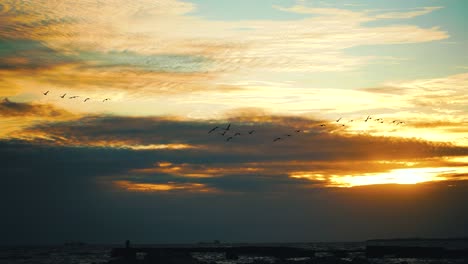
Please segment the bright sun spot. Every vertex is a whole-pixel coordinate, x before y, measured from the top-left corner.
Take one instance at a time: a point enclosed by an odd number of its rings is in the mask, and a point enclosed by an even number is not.
[[[335,176],[330,177],[330,186],[339,187],[348,187],[381,184],[414,184],[433,181],[443,181],[448,179],[442,175],[446,173],[451,173],[457,171],[452,168],[446,167],[440,167],[438,168],[417,168],[395,169],[385,173],[357,175]]]

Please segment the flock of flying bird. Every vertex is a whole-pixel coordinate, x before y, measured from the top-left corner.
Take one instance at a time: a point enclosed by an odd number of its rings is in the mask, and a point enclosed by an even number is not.
[[[68,97],[68,99],[74,99],[79,97],[81,96],[72,96]],[[45,92],[43,92],[43,95],[47,96],[48,95],[50,91],[49,90]],[[85,98],[83,102],[86,102],[92,99],[88,97],[86,98]],[[66,93],[60,96],[58,96],[62,98],[62,99],[66,97]],[[104,102],[110,100],[110,98],[106,98],[101,101]]]
[[[230,123],[224,128],[217,126],[208,131],[208,135],[218,130],[222,130],[223,132],[218,133],[222,136],[224,136],[231,131],[230,126],[231,128],[231,124]],[[381,118],[374,119],[370,116],[366,116],[368,117],[363,121],[367,123],[369,120],[373,120],[382,124],[386,122]],[[276,137],[271,141],[276,142],[292,136],[292,134],[286,134],[281,137]],[[232,136],[228,136],[225,141],[230,141],[236,137],[237,136],[241,136],[241,132],[231,132],[234,133]],[[400,125],[405,124],[405,122],[398,120],[394,120],[388,123],[395,125]],[[336,123],[340,123],[342,127],[347,126],[341,122],[342,118],[340,117],[339,119],[335,120]],[[247,134],[251,135],[256,132],[254,131],[256,130],[250,130]],[[302,132],[302,130],[298,129],[297,129],[293,132],[298,133]],[[318,126],[322,127],[324,127],[328,126],[324,123],[323,123]],[[354,122],[354,120],[350,120],[347,122]]]

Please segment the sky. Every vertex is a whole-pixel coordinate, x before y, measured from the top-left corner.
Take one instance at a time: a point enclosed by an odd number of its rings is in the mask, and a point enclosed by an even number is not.
[[[0,3],[0,206],[0,244],[59,244],[73,239],[93,243],[119,243],[129,239],[136,243],[189,243],[218,240],[225,242],[279,242],[358,241],[377,238],[414,237],[468,237],[468,61],[467,2],[463,0],[350,0],[262,0],[258,1],[180,0],[5,0]]]

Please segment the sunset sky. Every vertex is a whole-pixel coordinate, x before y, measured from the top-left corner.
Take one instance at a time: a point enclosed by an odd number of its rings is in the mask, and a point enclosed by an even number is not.
[[[0,198],[0,244],[39,244],[62,243],[67,240],[81,240],[93,243],[119,243],[127,239],[141,243],[182,243],[203,241],[262,242],[347,241],[395,237],[468,237],[468,21],[468,0],[296,0],[223,1],[219,0],[1,0],[0,5]]]

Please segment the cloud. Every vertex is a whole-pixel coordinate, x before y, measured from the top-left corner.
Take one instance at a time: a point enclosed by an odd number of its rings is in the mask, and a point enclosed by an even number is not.
[[[70,57],[55,51],[38,41],[25,39],[0,39],[0,57],[2,57],[2,61],[0,63],[0,70],[34,69],[52,67],[68,63],[73,61]]]
[[[411,81],[389,82],[385,83],[380,87],[369,88],[362,90],[369,93],[382,95],[388,100],[398,100],[403,107],[399,107],[400,111],[404,110],[404,115],[408,126],[420,129],[425,129],[424,133],[428,134],[432,132],[439,135],[439,140],[444,133],[447,138],[460,139],[466,136],[466,130],[464,125],[466,122],[468,108],[466,102],[468,102],[467,90],[468,82],[468,74],[464,73],[438,78],[413,80]],[[427,128],[433,128],[428,131]]]
[[[167,117],[144,117],[90,116],[70,121],[39,124],[23,130],[21,134],[26,135],[39,132],[57,136],[66,136],[63,143],[71,145],[78,143],[84,144],[96,142],[108,142],[113,141],[132,142],[140,144],[185,144],[202,146],[207,145],[219,147],[226,145],[226,136],[219,135],[223,126],[229,121],[233,127],[229,134],[240,132],[243,136],[233,141],[232,150],[242,151],[241,147],[245,147],[256,153],[269,153],[266,149],[279,147],[286,151],[291,151],[302,144],[311,144],[324,149],[339,148],[342,144],[346,146],[361,145],[358,152],[373,151],[372,144],[381,144],[381,152],[386,149],[392,149],[397,146],[406,147],[410,150],[421,149],[412,154],[418,155],[424,152],[424,146],[429,147],[433,144],[442,148],[457,149],[442,143],[432,143],[424,140],[387,137],[373,137],[366,133],[358,134],[349,134],[341,125],[334,121],[317,120],[303,117],[264,115],[258,116],[236,115],[230,117],[224,124],[217,121],[209,122]],[[288,133],[296,136],[282,145],[271,144],[272,140],[278,136],[283,137]],[[259,143],[257,152],[248,146],[255,141]],[[222,127],[211,134],[206,133],[214,126]],[[249,130],[257,130],[251,135],[247,135]],[[296,133],[295,129],[300,129],[304,133]],[[326,123],[326,128],[320,125]],[[366,149],[365,145],[369,145],[369,149]],[[285,155],[290,153],[283,153],[279,156]]]
[[[183,191],[206,192],[212,192],[213,190],[207,188],[205,185],[197,183],[188,184],[188,183],[183,184],[179,183],[175,183],[171,182],[162,184],[146,183],[137,183],[129,181],[125,181],[119,180],[121,181],[115,181],[114,183],[118,188],[122,188],[128,191],[145,192],[156,192]]]
[[[0,173],[2,177],[0,187],[0,205],[10,213],[1,219],[0,229],[9,243],[18,244],[27,242],[44,243],[60,243],[72,237],[88,242],[117,243],[123,237],[130,237],[134,241],[167,243],[184,241],[188,242],[205,241],[212,236],[226,241],[292,241],[313,239],[304,230],[323,240],[339,240],[344,237],[354,240],[362,240],[377,236],[405,235],[443,236],[460,234],[460,228],[468,217],[461,212],[467,212],[466,203],[467,186],[465,181],[457,180],[455,176],[449,181],[410,185],[387,185],[346,188],[321,188],[322,181],[288,177],[280,162],[270,166],[276,173],[229,174],[210,178],[192,178],[160,173],[148,174],[136,173],[134,169],[151,167],[158,160],[172,160],[172,166],[178,166],[177,160],[184,160],[192,165],[203,159],[204,152],[194,156],[184,151],[171,156],[161,151],[137,151],[128,149],[55,146],[8,140],[0,142]],[[375,163],[344,162],[338,164],[334,162],[315,164],[315,168],[341,169],[374,166]],[[210,157],[211,164],[225,168],[225,164],[231,164],[230,168],[242,168],[245,164],[237,162],[234,156],[222,156],[218,153]],[[295,170],[301,167],[311,168],[310,162],[295,163],[291,158],[283,162]],[[288,226],[287,232],[277,232],[271,237],[271,229],[279,226]],[[435,232],[431,227],[436,223],[439,227]],[[197,191],[206,188],[213,191]],[[369,228],[368,221],[375,223]],[[433,161],[427,160],[428,164],[434,165]]]
[[[329,186],[341,186],[356,185],[356,179],[366,179],[368,184],[390,182],[396,183],[433,181],[440,174],[446,175],[448,170],[454,174],[463,174],[467,167],[465,162],[452,163],[443,160],[448,157],[461,157],[468,156],[468,148],[447,143],[438,143],[421,140],[348,133],[334,121],[329,122],[300,117],[276,116],[266,115],[252,116],[249,111],[247,115],[232,116],[224,123],[167,118],[141,117],[108,117],[102,116],[86,117],[67,122],[42,123],[16,132],[14,138],[45,146],[51,146],[112,149],[134,151],[135,155],[142,155],[146,162],[115,174],[105,180],[111,187],[132,191],[186,191],[249,192],[250,188],[281,189],[284,184],[296,186],[295,188],[321,188]],[[225,136],[219,135],[227,123],[231,123],[230,130]],[[410,177],[411,171],[418,171],[422,176],[418,178]],[[215,126],[221,127],[211,133],[207,133]],[[281,141],[273,142],[275,137],[281,137]],[[157,155],[152,159],[146,159],[153,154]],[[229,136],[234,137],[229,141],[225,141]],[[452,179],[440,176],[445,181]],[[442,171],[437,168],[450,168]],[[234,136],[238,131],[241,136]],[[247,133],[252,130],[256,131],[251,134]],[[298,128],[302,132],[294,132]],[[247,186],[245,190],[241,186]]]
[[[48,118],[52,118],[55,120],[59,120],[68,119],[75,116],[75,115],[62,109],[57,108],[51,105],[43,104],[22,103],[10,101],[7,97],[0,103],[0,117],[31,117]]]
[[[0,137],[3,138],[13,136],[19,131],[30,126],[44,122],[65,121],[80,118],[80,115],[72,113],[49,104],[25,103],[10,101],[7,97],[0,102],[0,120],[2,123],[2,129],[0,132]]]
[[[365,45],[421,43],[448,38],[448,33],[437,27],[423,28],[413,25],[368,27],[363,23],[376,19],[374,14],[338,9],[301,10],[310,15],[302,19],[290,21],[215,21],[192,15],[195,4],[172,0],[154,1],[93,0],[20,2],[6,0],[0,4],[0,36],[3,40],[0,67],[0,95],[16,95],[23,100],[40,97],[46,104],[3,101],[0,105],[3,138],[0,142],[0,206],[10,213],[0,219],[0,231],[11,243],[60,243],[74,237],[91,242],[115,242],[127,237],[145,242],[193,242],[222,237],[232,241],[292,241],[316,239],[363,239],[376,235],[401,234],[458,234],[468,216],[459,213],[466,211],[466,168],[467,147],[446,141],[434,142],[412,138],[378,136],[374,131],[415,134],[413,128],[435,121],[410,111],[422,102],[401,99],[400,95],[420,86],[446,87],[444,95],[430,89],[421,91],[440,100],[452,98],[455,103],[444,110],[460,111],[464,97],[454,87],[464,88],[463,76],[389,84],[384,87],[398,87],[398,94],[335,90],[295,88],[287,85],[272,88],[276,83],[238,83],[246,74],[342,71],[355,70],[375,58],[346,55],[345,49]],[[403,172],[416,172],[446,179],[412,186],[389,185],[337,189],[339,179],[345,179],[344,186],[363,176],[372,178],[366,183],[389,183],[384,181],[372,182],[376,178],[393,178]],[[371,126],[363,121],[368,112],[406,120],[407,126]],[[143,100],[155,100],[149,107],[161,117],[129,117],[95,113],[114,111],[128,115],[135,104],[137,113]],[[212,120],[166,116],[166,104],[185,114],[206,117],[206,112],[217,116]],[[58,99],[62,93],[85,94],[94,99],[87,103]],[[409,13],[385,13],[380,16],[408,17],[430,13],[428,8]],[[344,114],[343,122],[356,117],[356,126],[342,127],[333,120]],[[232,142],[219,134],[231,122]],[[275,115],[270,112],[273,104],[278,113],[293,112],[304,116]],[[446,118],[439,112],[435,118],[456,124],[457,118]],[[99,98],[112,97],[111,104],[97,104]],[[42,96],[37,89],[51,90],[51,96]],[[427,108],[433,108],[433,101],[423,101]],[[369,227],[369,221],[380,226],[378,230]],[[215,126],[221,127],[212,134],[207,132]],[[300,11],[301,7],[291,7],[289,11]],[[436,232],[430,227],[435,224],[440,227]],[[284,139],[273,143],[276,136]]]
[[[379,223],[388,218],[388,207],[407,213],[391,220],[407,223],[408,213],[412,215],[418,226],[427,223],[417,217],[435,214],[423,205],[429,203],[433,211],[448,210],[443,218],[436,220],[449,233],[456,212],[464,212],[465,182],[467,148],[412,139],[377,137],[366,134],[349,135],[334,122],[294,116],[274,116],[258,109],[245,109],[237,115],[230,115],[224,120],[192,120],[170,117],[141,117],[89,116],[69,121],[44,122],[15,133],[18,139],[0,140],[0,173],[2,177],[0,204],[11,213],[1,221],[10,228],[1,231],[9,241],[64,241],[70,235],[88,241],[117,241],[122,237],[152,241],[154,237],[132,233],[135,228],[144,235],[149,229],[179,241],[187,237],[187,232],[180,232],[180,225],[201,228],[211,236],[225,235],[227,240],[237,238],[224,233],[213,232],[213,224],[222,223],[218,230],[226,230],[225,224],[235,229],[235,233],[256,234],[251,239],[255,241],[268,236],[256,227],[258,222],[277,224],[303,225],[300,230],[290,229],[288,234],[277,234],[279,238],[286,239],[293,231],[295,240],[307,228],[316,235],[324,229],[335,231],[338,219],[345,219],[338,226],[348,226],[349,221],[364,222],[370,218]],[[337,180],[363,176],[378,178],[389,173],[411,170],[419,172],[428,168],[447,168],[435,176],[446,177],[445,181],[421,183],[416,186],[385,185],[337,190]],[[229,143],[218,132],[207,134],[215,126],[225,127],[230,121],[232,132],[242,132],[241,136]],[[294,132],[295,127],[304,131],[274,145],[272,138]],[[361,231],[348,236],[375,236],[374,230],[368,230],[367,226],[353,225]],[[176,146],[192,146],[188,148],[155,148],[139,149],[140,146]],[[190,234],[196,240],[203,240],[203,234]],[[342,229],[336,236],[355,230]],[[251,135],[246,132],[252,129],[257,131]],[[328,125],[324,128],[318,125],[324,122]],[[326,231],[323,235],[327,238],[331,233]],[[213,220],[213,211],[219,215]],[[391,232],[404,232],[397,228]],[[68,228],[73,223],[73,232]],[[270,219],[281,219],[276,223]]]
[[[28,27],[4,26],[3,35],[42,41],[49,47],[70,54],[82,51],[95,51],[103,53],[127,51],[147,56],[188,55],[194,56],[202,55],[213,62],[213,69],[235,73],[245,67],[282,71],[342,71],[354,69],[366,63],[368,58],[348,56],[344,54],[343,50],[354,46],[367,45],[428,42],[447,38],[447,34],[436,27],[426,29],[413,26],[365,27],[361,24],[376,19],[367,13],[334,8],[310,8],[302,6],[286,7],[275,7],[281,10],[314,14],[319,16],[293,21],[270,21],[256,20],[231,22],[206,20],[200,17],[191,16],[188,12],[196,7],[192,4],[173,0],[160,2],[142,0],[129,3],[116,0],[103,4],[90,1],[54,3],[40,3],[28,5],[20,5],[15,8],[16,12],[3,12],[3,19],[8,26],[18,21],[27,21]],[[252,28],[247,32],[235,30],[239,28]],[[50,24],[40,22],[48,20],[55,21]],[[49,17],[43,16],[48,11]],[[67,21],[60,24],[54,22]],[[179,63],[183,68],[184,63]]]
[[[408,19],[424,15],[431,13],[436,10],[444,8],[439,6],[432,7],[428,7],[416,8],[412,11],[387,12],[369,16],[369,10],[361,11],[354,11],[345,9],[335,8],[330,8],[310,7],[300,4],[291,7],[273,6],[275,9],[283,11],[304,14],[311,14],[328,16],[332,16],[350,18],[357,18],[362,20],[359,22],[365,22],[382,19]],[[372,10],[372,12],[377,12],[381,10]]]
[[[302,5],[297,5],[290,7],[281,7],[283,6],[274,5],[273,7],[278,10],[288,12],[298,13],[305,14],[313,14],[329,16],[342,16],[348,18],[350,17],[357,18],[357,17],[364,19],[363,13],[344,9],[334,8],[323,8],[309,7]]]
[[[367,45],[418,43],[434,41],[447,38],[448,34],[436,26],[424,28],[413,25],[398,25],[375,27],[367,27],[364,23],[376,18],[365,11],[353,11],[335,8],[276,7],[283,10],[304,10],[312,14],[302,19],[280,21],[258,20],[225,21],[205,19],[192,13],[197,8],[194,4],[173,0],[157,1],[141,0],[128,3],[122,0],[113,0],[106,3],[86,0],[59,2],[53,1],[26,2],[4,1],[0,17],[0,34],[9,53],[1,55],[3,63],[0,67],[0,96],[37,96],[37,87],[60,92],[80,94],[86,93],[88,97],[101,99],[111,97],[114,102],[125,102],[135,109],[132,100],[149,101],[156,97],[164,97],[165,102],[172,101],[177,102],[161,106],[157,111],[172,114],[180,114],[182,108],[173,106],[185,103],[192,115],[217,112],[205,105],[201,106],[194,103],[200,98],[222,107],[220,103],[243,93],[228,95],[224,93],[242,90],[252,90],[257,98],[268,98],[263,94],[259,96],[257,87],[250,85],[237,85],[238,81],[282,73],[286,76],[294,72],[338,72],[355,70],[378,58],[367,56],[352,56],[345,52],[348,48]],[[361,110],[366,109],[374,100],[368,96],[360,103],[346,102]],[[83,111],[81,107],[54,102],[70,111]],[[110,108],[94,105],[85,111],[106,112]],[[305,106],[294,106],[295,113],[308,111]],[[119,106],[119,114],[138,110],[124,110]],[[301,88],[300,93],[310,93]],[[249,28],[248,32],[238,28]],[[240,105],[228,106],[236,109]],[[259,107],[266,108],[262,102]]]
[[[431,13],[436,10],[442,9],[444,7],[437,6],[433,7],[425,7],[421,8],[418,10],[406,12],[392,12],[382,13],[375,15],[376,20],[377,19],[408,19],[424,15]]]

